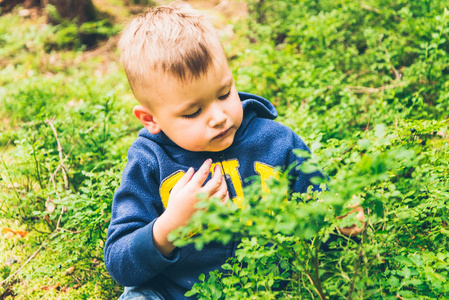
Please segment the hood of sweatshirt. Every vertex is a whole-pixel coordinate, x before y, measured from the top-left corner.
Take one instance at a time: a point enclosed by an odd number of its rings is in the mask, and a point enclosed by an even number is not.
[[[257,118],[274,119],[278,116],[278,114],[273,104],[267,100],[259,96],[243,92],[239,92],[239,97],[242,103],[243,111],[243,118],[242,123],[236,133],[234,140],[234,144],[244,137],[246,133],[246,129],[253,119]],[[147,138],[161,145],[173,146],[178,147],[175,143],[168,138],[162,131],[157,134],[151,134],[146,128],[140,129],[139,136],[142,137]]]

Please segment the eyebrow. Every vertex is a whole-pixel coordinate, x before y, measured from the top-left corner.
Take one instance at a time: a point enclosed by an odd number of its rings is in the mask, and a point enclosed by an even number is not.
[[[234,81],[234,77],[231,75],[230,77],[226,79],[224,85],[223,84],[219,91],[220,92],[232,86],[232,85]]]
[[[192,102],[181,107],[179,111],[181,113],[185,113],[192,109],[196,108],[198,105],[197,101],[193,101],[195,102]]]
[[[179,110],[179,113],[183,114],[199,106],[198,101],[199,100],[195,100],[191,102],[182,106]],[[223,91],[231,87],[234,82],[234,78],[232,75],[230,76],[224,80],[224,84],[222,85],[221,86],[218,91],[218,94]]]

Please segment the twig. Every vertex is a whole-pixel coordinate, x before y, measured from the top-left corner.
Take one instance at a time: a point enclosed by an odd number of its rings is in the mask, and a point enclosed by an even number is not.
[[[347,300],[350,300],[351,298],[352,292],[353,294],[355,282],[358,274],[358,269],[361,263],[362,258],[364,253],[363,252],[363,246],[365,238],[366,232],[367,231],[364,231],[360,245],[360,249],[358,259],[355,266],[354,270],[354,274],[351,282],[350,289],[348,295]]]
[[[77,231],[74,231],[70,230],[60,227],[60,224],[62,216],[64,213],[64,211],[65,207],[62,207],[61,210],[60,216],[59,216],[56,227],[55,232],[58,231],[65,231],[73,234],[77,234],[82,232],[86,230]]]
[[[62,168],[61,164],[59,164],[51,176],[50,177],[48,181],[53,183],[55,190],[56,188],[56,184],[54,180],[58,171]],[[64,161],[67,160],[73,150],[75,146],[74,144],[67,155],[65,155]],[[66,169],[63,170],[66,171]]]
[[[360,86],[346,86],[346,89],[348,89],[352,91],[354,93],[366,93],[370,94],[373,93],[377,93],[385,90],[392,89],[399,87],[404,86],[408,83],[402,81],[397,83],[396,84],[383,86],[377,88],[373,88]]]
[[[315,256],[314,260],[315,268],[316,284],[318,289],[320,293],[320,299],[324,300],[328,299],[327,298],[324,293],[322,288],[321,281],[319,277],[319,272],[318,267],[319,269],[318,254],[318,247],[315,247]]]
[[[94,294],[96,299],[98,300],[97,293],[97,284],[98,282],[95,283]]]
[[[85,134],[89,133],[97,127],[98,127],[98,125],[96,122],[95,124],[84,132]]]
[[[54,116],[52,119],[46,120],[45,119],[45,123],[49,125],[52,128],[55,138],[57,142],[60,162],[61,167],[63,171],[63,177],[65,185],[65,189],[67,190],[69,189],[69,185],[67,173],[66,169],[64,165],[63,153],[63,149],[59,140],[58,135],[56,129],[53,124],[54,118]]]
[[[389,62],[392,68],[395,75],[395,79],[396,81],[400,81],[402,77],[402,76],[397,70],[394,66],[393,63],[391,63],[390,55],[386,47],[385,48],[385,52],[388,58],[388,62]]]
[[[361,4],[361,8],[365,9],[366,10],[374,12],[380,15],[382,14],[381,10],[378,9],[367,5],[365,4]],[[403,19],[395,15],[394,14],[393,18],[398,21],[402,22],[403,20]]]
[[[10,144],[11,142],[11,140],[8,140],[7,144],[5,145],[0,153],[0,154],[4,154],[3,153]]]
[[[34,259],[44,246],[51,236],[48,239],[43,242],[40,246],[27,260],[22,266],[0,283],[0,287],[6,282],[8,281],[21,271],[32,259]]]
[[[364,139],[365,139],[367,132],[369,128],[371,118],[371,114],[369,117],[369,119],[367,125],[365,129],[364,135]]]
[[[374,12],[378,14],[381,14],[381,11],[379,9],[369,6],[365,4],[361,4],[361,7],[366,10]]]
[[[347,149],[343,152],[340,154],[342,155],[353,149],[358,142],[356,142]],[[367,125],[365,129],[364,136],[365,139],[366,135],[366,134],[369,128],[371,117],[371,115],[370,115]]]
[[[320,299],[324,300],[322,299],[324,298],[322,298],[320,293],[315,285],[315,284],[309,273],[306,273],[307,278],[308,278],[312,285],[316,293],[319,295]]]

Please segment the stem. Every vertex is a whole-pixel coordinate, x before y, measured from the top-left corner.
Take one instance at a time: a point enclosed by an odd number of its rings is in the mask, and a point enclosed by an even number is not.
[[[43,242],[40,246],[27,260],[23,265],[12,274],[6,278],[6,279],[1,282],[0,281],[0,286],[1,286],[6,282],[8,281],[21,271],[31,260],[35,258],[40,251],[51,237],[51,235],[48,239]]]
[[[354,274],[351,282],[350,289],[348,295],[347,300],[350,300],[353,292],[354,291],[355,281],[357,277],[358,273],[358,269],[360,265],[363,255],[363,246],[365,238],[366,232],[366,230],[363,234],[362,239],[360,246],[359,256],[354,269]]]
[[[34,143],[32,145],[33,153],[33,157],[35,164],[37,176],[38,182],[41,189],[44,189],[42,183],[41,177],[40,174],[40,170],[38,161],[36,157],[36,151]]]
[[[56,129],[53,124],[54,117],[53,119],[47,120],[44,122],[49,125],[53,131],[56,141],[57,141],[58,149],[57,149],[59,154],[60,164],[61,166],[64,183],[64,187],[67,191],[69,188],[69,183],[68,178],[67,171],[64,164],[63,149],[59,140],[58,135]]]
[[[315,246],[315,256],[313,259],[315,267],[315,274],[316,282],[315,284],[319,293],[320,299],[324,300],[328,299],[323,291],[320,278],[319,277],[319,269],[318,250],[318,246],[319,245]]]
[[[9,182],[12,188],[14,185],[11,179],[11,176],[8,167],[2,157],[1,159],[2,163],[5,169],[8,176]],[[21,200],[20,196],[15,188],[10,189],[13,190],[15,195],[16,195],[18,201],[20,202]],[[0,208],[3,208],[3,203],[5,203],[5,201],[2,201],[2,207]]]

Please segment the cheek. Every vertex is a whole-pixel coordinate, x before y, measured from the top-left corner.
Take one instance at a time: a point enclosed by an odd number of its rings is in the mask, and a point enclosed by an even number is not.
[[[240,101],[238,98],[238,102],[234,103],[233,104],[231,114],[235,121],[241,121],[243,117],[243,109]]]

